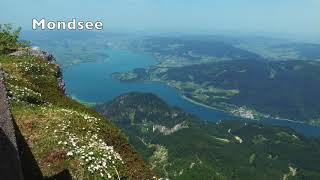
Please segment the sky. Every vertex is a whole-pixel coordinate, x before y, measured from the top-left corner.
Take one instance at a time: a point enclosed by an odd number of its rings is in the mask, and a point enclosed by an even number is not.
[[[315,34],[320,35],[320,0],[34,0],[30,1],[22,0],[1,0],[0,7],[0,24],[7,23],[12,23],[27,30],[31,29],[32,18],[44,18],[48,21],[62,20],[67,21],[73,18],[85,21],[89,20],[94,21],[101,20],[104,24],[104,30],[115,30],[119,29],[128,30],[178,32],[205,32],[224,31],[226,30],[236,32],[265,32],[301,34]]]

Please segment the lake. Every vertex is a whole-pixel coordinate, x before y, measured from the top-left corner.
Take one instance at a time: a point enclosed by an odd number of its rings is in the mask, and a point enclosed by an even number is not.
[[[121,94],[135,91],[136,92],[148,92],[156,94],[172,106],[177,106],[185,111],[195,115],[204,120],[215,122],[222,120],[240,120],[246,122],[253,122],[271,125],[276,125],[290,127],[308,136],[320,136],[320,128],[301,123],[292,122],[283,120],[269,119],[261,121],[246,120],[235,117],[228,113],[221,111],[204,107],[193,103],[183,98],[178,90],[160,82],[152,82],[148,81],[142,82],[121,82],[111,77],[111,74],[115,72],[125,72],[135,68],[151,66],[157,63],[153,57],[147,54],[131,52],[126,50],[109,50],[107,52],[109,57],[103,60],[69,66],[63,69],[63,74],[66,85],[68,95],[82,102],[93,104],[106,102],[111,100]]]

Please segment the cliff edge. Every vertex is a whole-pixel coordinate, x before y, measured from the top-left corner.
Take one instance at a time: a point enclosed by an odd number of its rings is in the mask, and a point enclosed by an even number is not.
[[[55,62],[54,56],[38,48],[20,47],[15,46],[0,52],[0,67],[4,70],[1,74],[0,97],[1,135],[1,143],[7,143],[3,146],[11,149],[2,148],[0,154],[1,158],[0,167],[10,169],[15,172],[16,178],[11,175],[5,177],[5,172],[11,173],[1,169],[0,179],[23,179],[42,179],[46,178],[57,179],[152,179],[154,174],[136,151],[128,142],[128,138],[115,125],[95,111],[77,102],[66,96],[60,67]],[[2,161],[3,157],[8,157],[7,152],[11,153],[10,159],[15,157],[15,161]]]

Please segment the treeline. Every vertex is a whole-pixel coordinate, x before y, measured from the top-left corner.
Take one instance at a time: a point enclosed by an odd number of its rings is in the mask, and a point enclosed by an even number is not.
[[[10,24],[0,24],[0,54],[7,54],[13,52],[19,48],[21,47],[25,47],[27,44],[26,42],[22,43],[23,42],[19,42],[19,37],[21,30],[21,28],[15,28]]]

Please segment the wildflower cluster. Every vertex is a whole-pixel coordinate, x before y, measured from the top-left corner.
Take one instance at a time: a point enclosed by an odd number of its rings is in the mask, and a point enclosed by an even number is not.
[[[52,111],[62,113],[66,116],[73,117],[69,119],[63,120],[57,124],[58,128],[54,130],[54,137],[56,138],[56,142],[67,151],[68,158],[73,159],[79,160],[81,164],[88,173],[101,176],[101,178],[111,178],[119,176],[117,169],[120,166],[124,163],[119,153],[116,152],[112,146],[108,146],[100,137],[99,139],[98,133],[100,130],[98,123],[99,119],[90,115],[67,109],[57,109]],[[79,121],[81,120],[85,120],[85,122],[81,122],[84,126],[75,128],[74,121]],[[48,111],[47,107],[42,110]],[[85,126],[84,124],[89,125]]]
[[[48,75],[48,71],[55,71],[54,68],[50,68],[48,62],[46,62],[36,63],[30,56],[29,61],[17,62],[12,63],[14,68],[16,69],[10,70],[14,72],[6,73],[5,75],[6,81],[7,79],[6,86],[8,91],[9,99],[18,102],[23,102],[32,105],[37,105],[47,103],[42,96],[42,94],[30,88],[34,86],[28,79],[23,76],[30,74],[33,78],[38,79],[41,77],[44,78],[48,78],[47,73]],[[15,74],[16,71],[23,72],[22,74],[18,73]]]
[[[7,85],[8,91],[9,99],[20,102],[21,101],[25,102],[30,103],[32,104],[41,102],[42,97],[41,93],[35,91],[26,87],[22,87],[8,83]]]
[[[67,154],[70,157],[77,158],[81,158],[81,165],[85,166],[90,173],[94,174],[98,174],[102,177],[106,177],[111,178],[113,174],[117,172],[116,166],[120,163],[122,164],[123,162],[119,154],[115,152],[112,146],[107,146],[107,144],[97,137],[97,134],[93,134],[89,132],[85,136],[80,139],[75,136],[75,134],[68,133],[64,134],[68,137],[65,141],[59,141],[58,144],[62,145],[68,151]]]
[[[21,62],[16,64],[16,67],[21,69],[25,72],[29,74],[36,75],[41,75],[46,74],[47,71],[51,71],[54,72],[54,69],[50,68],[49,67],[50,62],[42,63],[26,62]]]
[[[12,74],[5,74],[5,78],[10,81],[20,82],[21,81],[26,81],[26,80],[22,78]]]

